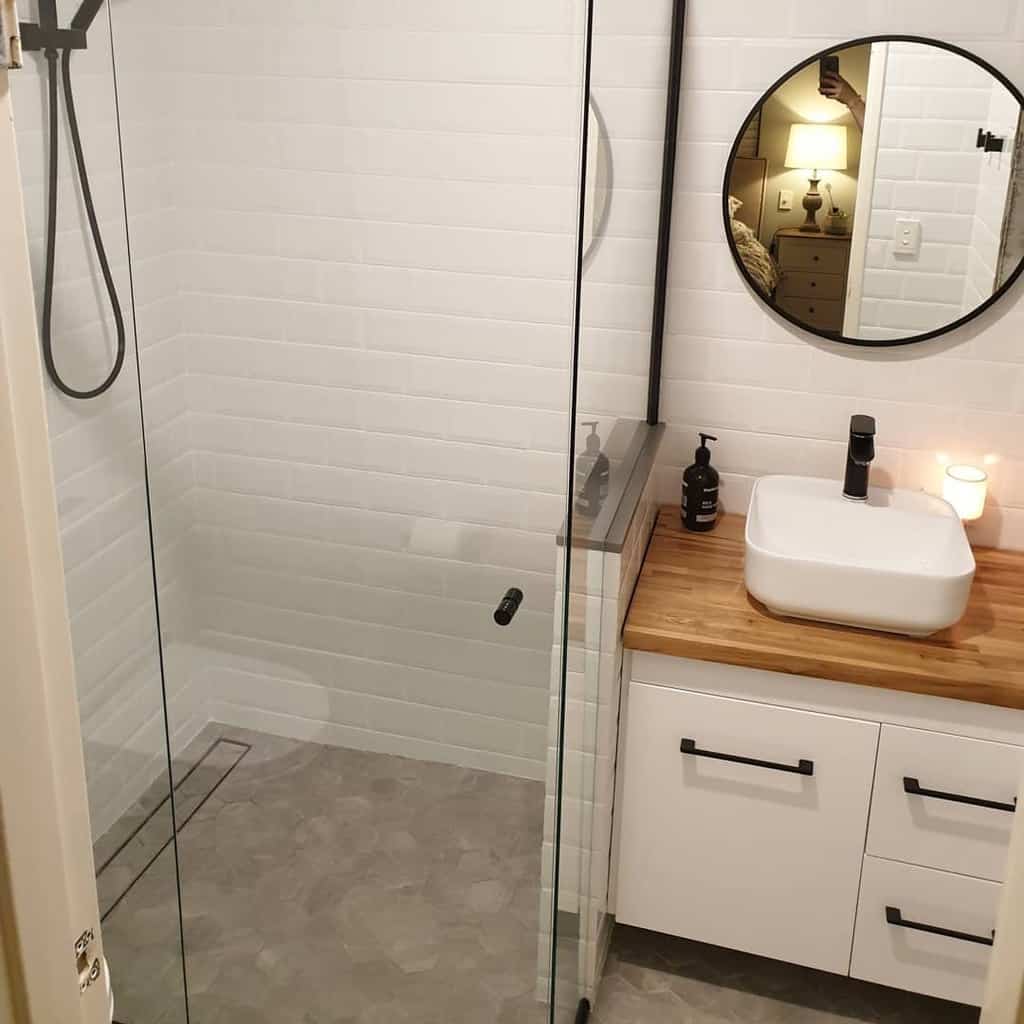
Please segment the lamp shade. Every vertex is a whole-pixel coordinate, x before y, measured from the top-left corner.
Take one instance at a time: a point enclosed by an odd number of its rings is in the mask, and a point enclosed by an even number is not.
[[[785,163],[786,168],[829,170],[845,170],[847,166],[847,128],[842,125],[811,123],[795,123],[791,125]]]

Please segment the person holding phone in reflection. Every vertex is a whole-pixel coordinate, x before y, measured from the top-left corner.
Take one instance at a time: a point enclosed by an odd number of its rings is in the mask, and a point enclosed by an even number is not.
[[[859,128],[863,133],[865,108],[865,101],[848,81],[840,75],[838,68],[838,58],[833,58],[834,65],[826,67],[826,57],[822,62],[819,90],[822,95],[841,103],[848,108]]]

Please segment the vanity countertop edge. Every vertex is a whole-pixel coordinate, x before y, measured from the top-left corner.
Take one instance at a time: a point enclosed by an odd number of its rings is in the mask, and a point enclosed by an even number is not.
[[[924,639],[775,616],[747,593],[744,582],[744,516],[723,515],[713,532],[690,533],[681,526],[678,507],[661,507],[624,627],[625,649],[752,668],[1024,710],[1024,553],[980,547],[974,549],[977,570],[966,613],[956,625]]]

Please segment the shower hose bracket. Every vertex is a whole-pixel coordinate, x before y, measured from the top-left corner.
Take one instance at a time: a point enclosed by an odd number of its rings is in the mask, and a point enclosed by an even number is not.
[[[23,52],[30,52],[50,50],[87,49],[87,36],[84,30],[72,28],[49,28],[33,23],[20,23],[19,27]]]

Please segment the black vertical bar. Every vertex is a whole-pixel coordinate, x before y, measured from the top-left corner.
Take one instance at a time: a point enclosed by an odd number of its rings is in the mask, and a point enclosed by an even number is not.
[[[675,0],[673,12],[664,142],[662,180],[650,357],[647,423],[653,426],[659,422],[663,346],[666,312],[668,273],[680,100],[686,0]]]
[[[39,16],[39,28],[45,31],[56,31],[58,28],[58,16],[56,4],[56,0],[39,0],[38,8]]]

